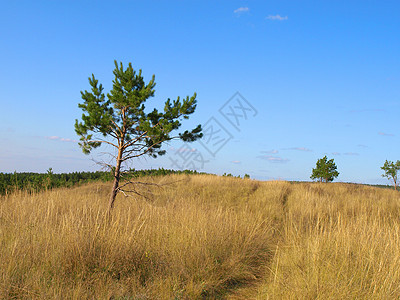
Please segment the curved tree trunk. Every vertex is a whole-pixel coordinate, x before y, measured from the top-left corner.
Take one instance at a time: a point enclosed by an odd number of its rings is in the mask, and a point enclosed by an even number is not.
[[[116,166],[114,174],[114,178],[113,185],[111,191],[109,202],[109,206],[108,210],[110,213],[114,206],[114,204],[118,191],[120,176],[120,170],[122,159],[122,147],[119,147],[118,153]]]

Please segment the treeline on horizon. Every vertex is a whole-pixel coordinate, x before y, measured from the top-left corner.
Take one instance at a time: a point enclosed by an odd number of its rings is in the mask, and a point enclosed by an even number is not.
[[[64,173],[53,173],[51,168],[45,173],[24,172],[4,173],[0,173],[0,195],[13,192],[19,190],[31,192],[62,187],[71,187],[86,183],[97,181],[107,182],[113,180],[113,172],[109,171],[80,172]],[[195,170],[176,170],[160,168],[158,169],[151,169],[139,170],[131,169],[124,173],[123,179],[129,179],[147,176],[160,176],[172,174],[210,174],[203,172],[198,172]],[[393,189],[394,186],[377,184],[364,184],[366,185],[376,187]],[[225,173],[221,176],[241,178],[240,176]],[[250,178],[249,174],[244,174],[243,179]],[[302,181],[289,181],[292,183],[302,183]],[[347,183],[351,185],[356,183]]]
[[[394,187],[392,185],[378,184],[359,183],[350,182],[337,182],[335,183],[350,185],[361,185],[373,187],[389,189],[393,189],[394,191]],[[290,183],[295,184],[301,184],[309,181],[301,181],[295,180],[297,181],[289,181]]]
[[[62,187],[72,187],[81,184],[96,181],[106,182],[113,180],[113,172],[109,171],[81,172],[63,173],[55,174],[51,168],[45,173],[24,172],[18,173],[0,173],[0,196],[17,190],[21,190],[30,192]],[[128,179],[146,176],[160,176],[172,174],[206,174],[191,170],[173,170],[161,168],[157,169],[139,170],[132,169],[124,173],[124,179]]]

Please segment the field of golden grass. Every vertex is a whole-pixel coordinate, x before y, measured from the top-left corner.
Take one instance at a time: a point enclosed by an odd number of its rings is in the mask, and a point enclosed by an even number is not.
[[[94,183],[71,189],[57,189],[34,194],[18,192],[0,198],[0,299],[396,299],[400,298],[400,194],[395,191],[364,186],[334,183],[330,184],[310,183],[293,184],[281,181],[265,182],[207,175],[173,176],[147,178],[142,180],[163,185],[152,189],[151,199],[118,197],[111,218],[106,215],[110,184]]]

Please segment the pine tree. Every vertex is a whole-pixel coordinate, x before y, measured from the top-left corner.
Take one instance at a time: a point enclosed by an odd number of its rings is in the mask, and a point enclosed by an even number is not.
[[[155,76],[146,84],[142,75],[142,71],[136,72],[133,68],[131,62],[125,70],[123,64],[115,62],[113,85],[111,91],[105,96],[102,85],[98,81],[93,74],[89,79],[91,91],[81,91],[81,96],[84,102],[78,105],[83,111],[81,123],[76,119],[75,130],[80,137],[80,146],[85,154],[89,154],[91,150],[105,144],[112,146],[116,150],[115,161],[115,166],[111,166],[114,174],[114,180],[109,201],[109,211],[113,208],[117,193],[122,190],[120,186],[121,168],[124,163],[132,159],[145,155],[156,157],[166,153],[161,147],[163,142],[178,138],[187,142],[192,142],[202,137],[201,126],[173,135],[181,126],[181,121],[188,118],[195,111],[197,102],[195,92],[192,97],[180,98],[172,101],[169,99],[165,102],[163,111],[158,111],[155,107],[149,114],[145,110],[145,103],[149,98],[154,96]]]
[[[337,176],[338,178],[339,172],[337,171],[337,167],[333,159],[328,160],[327,156],[322,157],[324,158],[318,160],[316,164],[316,166],[312,171],[312,175],[309,177],[312,179],[319,179],[320,182],[324,181],[325,182],[329,182],[333,181]]]

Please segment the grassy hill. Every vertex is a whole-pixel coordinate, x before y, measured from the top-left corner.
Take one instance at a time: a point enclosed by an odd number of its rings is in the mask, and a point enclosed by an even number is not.
[[[0,299],[228,299],[390,299],[400,298],[400,193],[387,189],[337,183],[327,184],[311,183],[265,182],[207,175],[172,175],[161,177],[144,177],[141,181],[161,183],[161,187],[137,186],[151,199],[118,197],[112,217],[105,217],[110,183],[93,183],[69,189],[63,188],[34,193],[18,192],[0,197]]]

